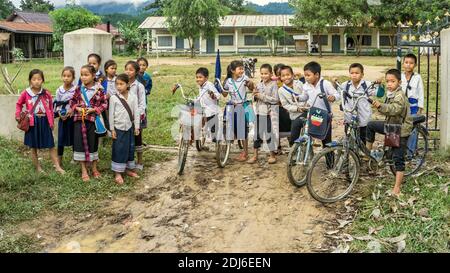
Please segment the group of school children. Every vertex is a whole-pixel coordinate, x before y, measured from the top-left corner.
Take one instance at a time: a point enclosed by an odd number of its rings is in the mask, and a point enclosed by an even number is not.
[[[199,88],[199,101],[202,107],[207,109],[206,116],[213,138],[216,137],[215,127],[218,123],[218,117],[220,110],[218,106],[218,100],[222,98],[229,101],[226,103],[234,106],[233,120],[234,138],[243,141],[243,150],[235,160],[252,164],[258,162],[258,153],[263,142],[267,142],[270,152],[267,163],[272,164],[277,161],[276,155],[280,153],[280,147],[279,132],[290,131],[289,144],[291,145],[299,138],[301,130],[305,125],[308,109],[313,106],[326,111],[332,111],[328,104],[341,99],[341,95],[336,89],[336,83],[325,80],[322,76],[320,63],[312,62],[305,65],[303,71],[303,77],[293,71],[292,67],[281,64],[275,65],[274,70],[270,64],[261,64],[260,71],[261,82],[254,84],[244,73],[244,64],[240,61],[232,61],[227,69],[227,76],[223,84],[223,90],[218,90],[208,79],[208,70],[200,67],[195,74]],[[404,57],[403,64],[404,72],[394,69],[387,70],[384,79],[387,90],[386,98],[384,104],[374,99],[372,105],[366,100],[360,100],[358,115],[360,138],[372,152],[376,133],[384,134],[384,124],[401,124],[401,144],[399,148],[393,148],[393,157],[396,173],[395,185],[392,192],[397,197],[400,193],[400,189],[404,174],[406,146],[410,145],[413,121],[412,116],[422,113],[424,105],[423,81],[420,75],[414,72],[417,61],[415,54],[409,54]],[[343,83],[340,87],[353,97],[363,95],[367,93],[371,96],[375,95],[378,86],[364,79],[364,66],[358,63],[349,66],[349,80]],[[253,141],[254,155],[249,158],[248,147],[249,122],[254,122],[254,137]],[[250,121],[247,111],[248,93],[253,97],[253,108],[256,114],[254,120]],[[383,121],[372,120],[372,107],[387,118]],[[323,146],[332,141],[332,131],[331,126],[322,142]],[[345,124],[351,122],[351,116],[344,114]],[[351,110],[353,105],[350,99],[344,106]],[[333,162],[333,154],[328,154],[326,162]],[[319,97],[320,93],[324,94],[323,98]],[[367,91],[370,86],[374,87]]]
[[[103,73],[100,68],[102,61],[98,54],[93,53],[88,56],[86,65],[81,66],[78,82],[76,73],[73,67],[68,66],[63,68],[61,75],[62,85],[57,89],[54,99],[51,92],[43,87],[45,80],[43,71],[34,68],[29,74],[29,87],[22,92],[16,104],[15,120],[19,121],[24,112],[29,118],[29,128],[25,133],[24,141],[25,145],[31,148],[32,161],[38,173],[43,171],[38,160],[38,149],[49,149],[51,158],[56,170],[63,175],[65,172],[62,167],[63,157],[65,147],[73,147],[73,161],[80,163],[82,180],[86,182],[91,179],[87,167],[91,167],[91,175],[95,178],[102,177],[97,167],[99,158],[98,148],[100,137],[112,136],[112,157],[111,168],[115,173],[115,182],[122,185],[124,181],[122,174],[132,177],[139,177],[136,171],[143,170],[143,150],[142,133],[147,124],[147,97],[150,93],[152,88],[152,79],[146,71],[149,62],[144,58],[140,58],[136,61],[128,61],[124,68],[124,73],[117,74],[117,63],[113,60],[105,61]],[[55,123],[53,119],[58,119],[58,138],[56,150],[52,131]],[[102,132],[101,128],[106,128],[107,132]],[[137,153],[137,163],[133,158]]]
[[[72,146],[74,153],[73,159],[81,163],[82,180],[89,181],[87,163],[91,163],[93,177],[98,178],[100,174],[97,168],[99,135],[96,134],[95,118],[101,114],[113,139],[111,168],[116,173],[115,182],[121,185],[124,181],[122,176],[123,172],[132,177],[139,177],[135,171],[143,169],[142,150],[142,131],[146,126],[146,103],[152,87],[151,77],[145,72],[149,62],[144,58],[127,62],[124,73],[116,76],[117,64],[112,60],[107,61],[104,66],[105,76],[100,70],[101,58],[96,54],[89,54],[87,64],[81,68],[79,83],[74,85],[75,71],[70,67],[65,67],[61,75],[63,84],[56,92],[54,108],[51,93],[43,88],[44,78],[43,72],[36,69],[31,71],[29,77],[30,86],[22,92],[16,107],[17,120],[24,105],[30,113],[30,130],[25,133],[25,144],[31,148],[33,163],[38,171],[42,171],[37,158],[37,149],[50,148],[51,157],[57,171],[63,173],[61,166],[64,147]],[[342,99],[334,83],[323,79],[320,63],[311,62],[303,67],[303,76],[296,74],[290,66],[280,64],[273,66],[264,63],[260,68],[260,82],[255,84],[245,75],[243,61],[231,61],[227,69],[227,76],[220,91],[209,79],[209,70],[201,66],[196,72],[196,82],[199,87],[199,95],[197,99],[201,106],[213,140],[216,141],[220,110],[218,102],[221,99],[228,100],[227,105],[233,105],[232,120],[234,139],[243,140],[243,150],[235,160],[252,164],[258,162],[258,152],[264,142],[268,143],[269,151],[268,164],[276,163],[280,148],[280,132],[290,131],[289,142],[291,146],[299,138],[309,107],[313,106],[328,111],[330,103]],[[384,103],[374,100],[372,106],[387,117],[385,121],[371,120],[372,110],[368,100],[360,100],[358,116],[361,140],[372,151],[376,133],[384,134],[384,123],[401,123],[401,144],[399,148],[393,148],[393,159],[397,173],[393,194],[399,195],[405,167],[405,155],[412,128],[412,115],[420,114],[424,106],[423,82],[421,76],[414,72],[417,60],[415,55],[409,54],[404,57],[403,64],[404,72],[393,69],[386,72],[384,81],[387,89],[386,99]],[[349,66],[349,80],[340,86],[351,95],[362,95],[371,84],[364,79],[364,66],[358,63]],[[249,159],[248,144],[249,122],[255,125],[253,146],[254,154]],[[57,156],[52,133],[54,118],[59,118],[58,143]],[[332,139],[331,125],[321,145],[329,143]],[[255,111],[254,120],[249,117],[249,107]],[[376,89],[368,90],[370,95],[374,95]],[[345,114],[345,123],[350,122],[349,117]],[[253,106],[249,102],[249,96],[253,97]],[[137,155],[137,165],[134,161],[135,151]],[[330,154],[327,160],[334,160]],[[353,107],[349,102],[345,107]]]

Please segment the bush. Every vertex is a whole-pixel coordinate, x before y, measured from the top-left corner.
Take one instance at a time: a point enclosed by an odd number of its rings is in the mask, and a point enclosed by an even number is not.
[[[371,56],[383,56],[383,53],[381,49],[374,49],[373,51],[372,49]]]

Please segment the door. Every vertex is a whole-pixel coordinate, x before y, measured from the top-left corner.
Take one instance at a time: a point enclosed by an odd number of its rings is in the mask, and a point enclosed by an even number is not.
[[[185,49],[184,48],[184,39],[179,37],[176,37],[176,49],[181,50]]]
[[[339,53],[341,52],[340,41],[340,35],[333,35],[332,38],[332,53]]]
[[[214,53],[215,51],[215,38],[209,38],[211,39],[207,39],[206,44],[207,49],[207,53]]]

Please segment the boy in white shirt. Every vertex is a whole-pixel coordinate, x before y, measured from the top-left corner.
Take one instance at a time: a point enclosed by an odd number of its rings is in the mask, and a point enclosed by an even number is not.
[[[207,130],[211,133],[212,141],[216,143],[216,135],[219,121],[218,116],[220,109],[218,103],[218,101],[221,95],[220,94],[214,85],[214,84],[209,81],[208,82],[209,72],[207,68],[202,67],[196,70],[196,81],[199,87],[199,92],[198,101],[202,108],[204,115],[206,118]]]
[[[423,81],[420,74],[414,72],[415,68],[417,64],[417,58],[414,54],[410,53],[410,54],[405,55],[403,62],[403,67],[404,71],[401,76],[401,85],[402,89],[405,93],[407,95],[410,106],[411,111],[411,115],[421,114],[424,108],[424,86]]]

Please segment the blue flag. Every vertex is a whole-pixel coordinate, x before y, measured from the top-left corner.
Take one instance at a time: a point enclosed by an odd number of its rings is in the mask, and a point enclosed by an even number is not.
[[[223,91],[220,87],[219,82],[218,84],[217,80],[221,81],[221,67],[220,56],[220,52],[218,49],[217,52],[215,67],[215,81],[214,79],[216,89],[220,92],[218,93],[222,93]]]

